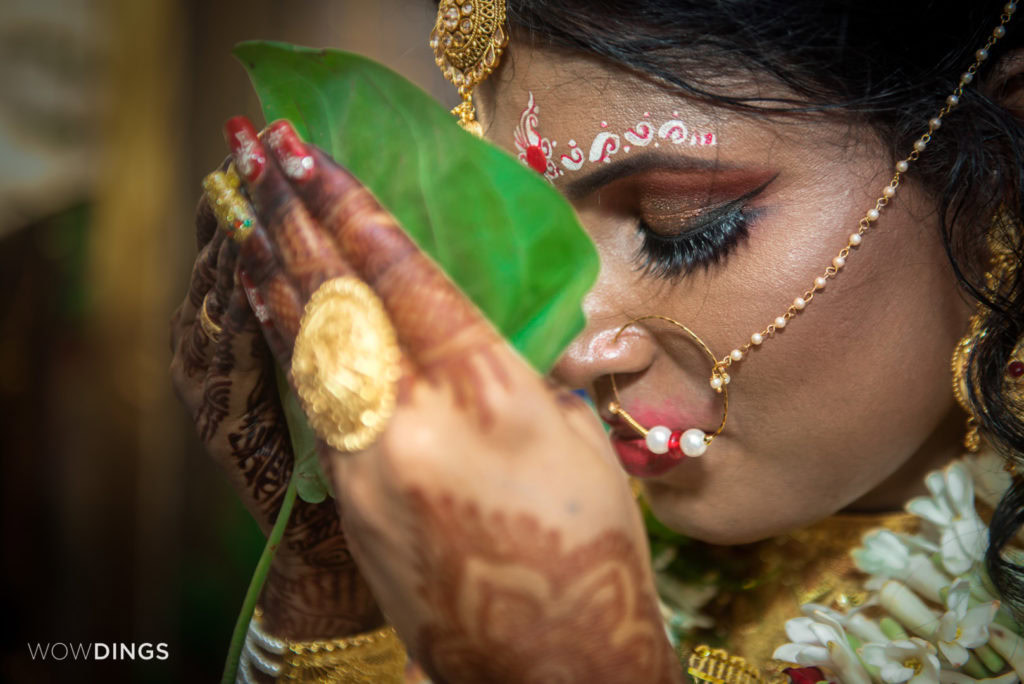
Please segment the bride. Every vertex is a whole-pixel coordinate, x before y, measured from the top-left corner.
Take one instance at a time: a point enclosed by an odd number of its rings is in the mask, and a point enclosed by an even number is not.
[[[189,294],[173,319],[173,378],[206,446],[266,531],[280,507],[293,458],[274,383],[274,364],[285,368],[322,440],[319,451],[337,501],[296,504],[250,630],[240,676],[249,680],[393,681],[420,671],[433,681],[752,682],[1016,682],[1023,673],[1018,607],[1024,588],[1013,540],[1024,510],[1015,470],[1024,453],[1024,271],[1020,270],[1024,71],[1015,4],[639,0],[628,3],[443,0],[432,42],[445,74],[464,87],[459,119],[542,174],[571,201],[601,257],[600,278],[583,303],[587,324],[546,379],[535,373],[353,177],[278,121],[262,136],[242,117],[226,125],[235,176],[254,210],[251,229],[228,236],[214,201],[202,200],[196,217],[199,249]],[[329,371],[368,362],[374,376],[346,398],[331,392]],[[490,50],[467,66],[464,45],[480,40]],[[596,412],[569,390],[586,390]]]

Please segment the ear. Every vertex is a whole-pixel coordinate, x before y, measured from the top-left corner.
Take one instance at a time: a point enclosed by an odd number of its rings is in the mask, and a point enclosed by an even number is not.
[[[509,66],[514,60],[516,53],[512,50],[512,46],[508,45],[504,49],[498,64],[493,73],[476,86],[473,96],[477,118],[486,133],[492,125],[497,107],[497,99],[499,95],[499,90],[504,82],[510,78],[514,69]]]
[[[1020,48],[1003,55],[993,67],[986,79],[984,93],[1009,111],[1016,117],[1024,122],[1024,48]]]

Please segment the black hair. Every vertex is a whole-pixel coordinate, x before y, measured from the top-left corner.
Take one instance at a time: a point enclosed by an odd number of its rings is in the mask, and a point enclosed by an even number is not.
[[[591,54],[690,96],[756,114],[778,112],[832,112],[870,125],[890,149],[893,162],[904,157],[948,96],[1000,20],[1004,1],[962,2],[930,0],[506,0],[511,33],[518,41]],[[1019,265],[1023,252],[1021,224],[1024,183],[1024,124],[995,100],[1001,95],[983,87],[993,63],[1024,44],[1024,16],[1008,23],[1006,37],[999,41],[930,144],[908,178],[925,186],[938,200],[938,227],[962,290],[984,307],[986,333],[975,345],[970,358],[970,400],[984,434],[1012,465],[1024,472],[1024,408],[1006,373],[1008,362],[1024,331],[1024,267],[1001,283],[986,283],[986,240],[998,211],[1008,215],[1000,239]],[[1003,552],[1024,522],[1024,478],[1017,478],[992,516],[986,566],[996,589],[1020,617],[1024,615],[1024,569]],[[757,92],[728,92],[716,86],[713,76],[746,76],[753,83],[769,77],[786,86],[787,97],[765,97]]]

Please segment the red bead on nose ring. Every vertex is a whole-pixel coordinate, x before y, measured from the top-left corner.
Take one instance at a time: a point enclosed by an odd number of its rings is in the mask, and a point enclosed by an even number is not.
[[[615,375],[610,376],[614,400],[609,405],[609,412],[620,417],[632,428],[644,437],[647,449],[658,458],[652,463],[653,469],[664,472],[688,457],[702,457],[713,440],[724,430],[728,412],[728,393],[727,386],[730,379],[724,368],[704,341],[691,330],[681,323],[665,316],[657,315],[646,315],[629,321],[620,328],[613,341],[617,342],[623,331],[630,326],[642,321],[654,319],[665,321],[684,331],[705,353],[713,363],[710,385],[716,392],[723,395],[723,415],[720,425],[711,435],[696,427],[674,430],[666,426],[659,425],[648,429],[643,426],[627,411],[623,408],[619,395]]]

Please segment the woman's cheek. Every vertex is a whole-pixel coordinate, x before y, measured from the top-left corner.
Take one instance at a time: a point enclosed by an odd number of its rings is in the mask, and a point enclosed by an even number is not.
[[[730,426],[697,470],[683,471],[650,488],[656,512],[689,533],[713,541],[750,541],[814,522],[849,505],[878,487],[916,453],[949,415],[953,405],[948,376],[949,356],[968,314],[957,298],[954,282],[936,233],[921,229],[920,216],[893,207],[884,233],[858,250],[838,277],[780,334],[747,359],[731,387]],[[736,298],[733,306],[719,300],[716,310],[743,312],[744,319],[757,317],[765,299],[788,301],[795,280],[813,279],[813,263],[830,261],[829,239],[802,239],[790,232],[791,239],[751,241],[751,251],[763,250],[749,262],[788,263],[760,294]],[[837,233],[848,223],[852,207],[823,221]]]

